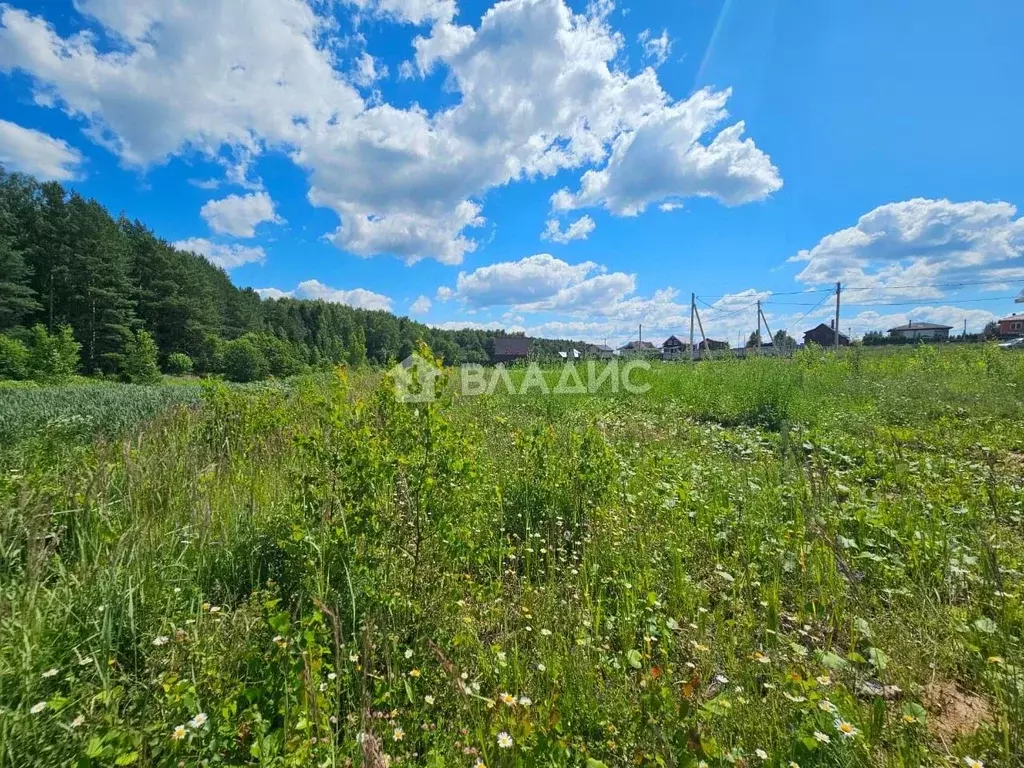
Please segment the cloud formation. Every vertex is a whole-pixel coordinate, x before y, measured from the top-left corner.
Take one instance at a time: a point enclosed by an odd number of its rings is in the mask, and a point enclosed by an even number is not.
[[[37,104],[58,107],[86,124],[89,137],[116,153],[129,166],[144,168],[183,154],[236,159],[229,166],[234,183],[246,182],[249,164],[270,148],[283,151],[309,175],[309,201],[335,211],[341,223],[330,241],[360,256],[392,254],[411,264],[426,257],[456,265],[477,246],[471,231],[484,223],[483,197],[489,190],[508,184],[587,168],[577,193],[565,193],[566,209],[602,205],[617,215],[636,215],[648,206],[692,196],[709,196],[731,205],[763,199],[782,185],[778,170],[736,122],[723,128],[729,91],[703,91],[678,101],[663,89],[652,67],[633,76],[619,67],[624,38],[610,26],[607,1],[577,14],[562,0],[502,0],[486,11],[476,26],[455,23],[455,0],[349,0],[347,5],[299,0],[212,0],[199,4],[168,3],[163,0],[80,0],[75,6],[106,33],[63,36],[41,15],[0,5],[0,71],[22,70],[34,79]],[[420,73],[444,67],[455,103],[433,111],[364,100],[350,74],[337,69],[337,9],[347,7],[372,16],[430,28],[415,39],[411,54]],[[384,69],[366,53],[357,61],[356,82],[368,86]],[[656,56],[662,38],[647,39]]]
[[[66,142],[42,132],[25,128],[15,123],[0,119],[0,163],[12,171],[18,171],[35,176],[43,180],[67,181],[79,178],[81,171],[80,167],[84,159],[81,153]]]
[[[193,252],[204,256],[212,263],[226,270],[232,269],[248,263],[264,263],[266,259],[264,248],[257,246],[246,246],[239,244],[228,244],[216,243],[206,238],[191,238],[173,243],[174,247],[180,250]]]
[[[542,234],[542,239],[549,240],[563,245],[577,239],[586,239],[596,228],[596,223],[589,215],[585,215],[568,225],[563,231],[557,219],[548,219],[545,230]]]
[[[348,305],[359,309],[391,311],[392,307],[392,301],[389,297],[367,290],[359,288],[348,290],[337,289],[313,279],[301,282],[295,289],[288,291],[272,287],[256,289],[261,297],[274,299],[287,298],[308,299]]]
[[[231,235],[242,238],[254,238],[256,226],[264,222],[283,223],[282,219],[276,215],[274,202],[264,190],[244,196],[230,195],[225,198],[207,202],[199,212],[214,233]]]

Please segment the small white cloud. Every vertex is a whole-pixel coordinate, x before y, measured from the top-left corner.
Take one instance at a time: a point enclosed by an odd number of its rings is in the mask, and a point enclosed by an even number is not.
[[[246,246],[238,244],[224,244],[216,243],[204,238],[192,238],[175,242],[174,247],[180,250],[193,252],[204,256],[212,263],[226,270],[232,269],[248,263],[263,263],[266,259],[264,248],[257,246]]]
[[[10,170],[17,171],[32,175],[42,180],[68,181],[79,178],[81,165],[84,159],[81,153],[66,142],[42,132],[26,128],[14,123],[0,119],[0,162]]]
[[[654,37],[650,29],[644,29],[638,37],[638,41],[641,45],[643,49],[644,62],[652,65],[656,68],[660,67],[668,58],[671,52],[672,47],[672,43],[668,36],[667,30],[663,30],[662,34],[658,37]]]
[[[242,238],[254,238],[256,226],[264,222],[283,223],[282,219],[276,215],[274,202],[266,192],[261,191],[244,196],[232,195],[222,199],[207,202],[200,211],[201,216],[215,233],[231,235]]]
[[[362,87],[367,88],[372,86],[379,80],[386,78],[389,72],[387,65],[379,65],[378,60],[373,57],[370,53],[364,51],[357,60],[355,68],[351,75],[353,82]]]
[[[274,287],[254,289],[264,298],[272,299],[289,298],[319,300],[346,305],[361,309],[391,311],[392,301],[389,297],[364,289],[359,288],[348,290],[337,289],[314,279],[300,282],[294,290],[286,291]]]
[[[412,303],[409,310],[411,315],[422,315],[427,313],[431,310],[432,302],[428,297],[421,295]]]
[[[545,230],[542,234],[542,239],[549,240],[561,244],[565,244],[578,239],[586,240],[596,227],[594,220],[589,215],[585,215],[569,225],[563,232],[558,221],[553,218],[547,221]]]

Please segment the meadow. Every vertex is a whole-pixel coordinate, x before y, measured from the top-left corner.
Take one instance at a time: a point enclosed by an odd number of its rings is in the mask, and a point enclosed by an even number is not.
[[[1024,526],[1024,354],[968,347],[799,352],[794,358],[654,365],[647,394],[457,396],[450,386],[435,403],[398,403],[389,380],[373,370],[343,370],[248,389],[216,383],[147,387],[115,385],[0,391],[0,766],[532,766],[1016,766],[1024,764]]]

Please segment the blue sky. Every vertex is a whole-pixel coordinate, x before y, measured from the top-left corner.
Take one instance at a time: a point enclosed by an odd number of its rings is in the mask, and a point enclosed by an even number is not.
[[[0,7],[0,163],[71,185],[226,267],[234,281],[272,295],[317,297],[392,311],[443,327],[494,326],[540,335],[625,343],[643,322],[648,338],[688,334],[690,291],[699,295],[709,335],[736,341],[753,331],[759,297],[773,328],[805,331],[832,312],[827,290],[838,279],[847,287],[841,324],[858,334],[915,319],[979,329],[986,321],[1022,308],[1010,299],[1024,289],[1024,154],[1019,147],[1024,104],[1016,95],[1024,68],[1024,7],[1019,3],[733,0],[679,0],[674,2],[529,0],[317,0],[76,0],[17,1]]]

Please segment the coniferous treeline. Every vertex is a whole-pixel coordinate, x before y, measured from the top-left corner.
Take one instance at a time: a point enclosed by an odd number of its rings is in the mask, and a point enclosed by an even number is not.
[[[78,368],[84,375],[128,376],[126,371],[139,364],[127,358],[141,345],[140,330],[154,339],[160,366],[168,372],[224,373],[238,381],[289,375],[312,366],[382,364],[408,357],[421,339],[449,363],[487,362],[497,332],[472,330],[442,331],[384,311],[369,311],[321,301],[288,299],[262,300],[252,288],[236,288],[224,271],[197,254],[177,250],[136,220],[112,217],[102,205],[54,182],[44,182],[0,168],[0,331],[8,342],[30,349],[41,327],[56,339],[66,326],[80,346]],[[540,350],[564,349],[568,342],[540,341]]]

